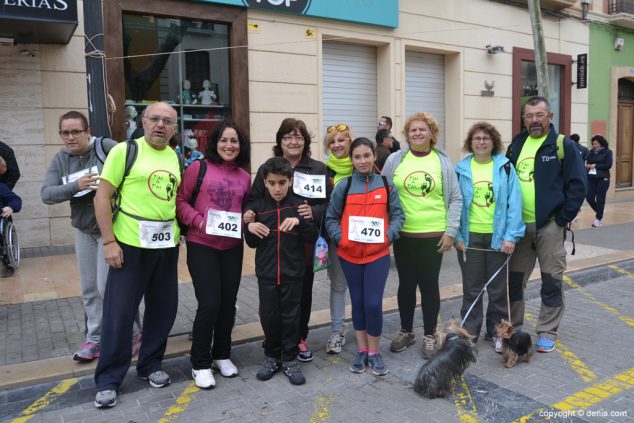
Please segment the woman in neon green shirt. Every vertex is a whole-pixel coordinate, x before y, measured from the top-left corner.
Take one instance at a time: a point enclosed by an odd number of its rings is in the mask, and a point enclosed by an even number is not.
[[[399,279],[397,298],[402,327],[389,348],[394,352],[399,352],[414,344],[413,322],[416,305],[416,287],[421,291],[424,326],[423,357],[428,359],[434,356],[437,350],[435,334],[440,306],[440,297],[438,280],[443,253],[451,250],[458,228],[462,204],[462,199],[454,169],[447,155],[435,146],[441,130],[435,118],[427,113],[419,112],[408,118],[403,132],[408,144],[405,148],[389,156],[382,170],[382,174],[393,180],[399,194],[406,218],[400,233],[400,238],[394,242],[394,253]]]

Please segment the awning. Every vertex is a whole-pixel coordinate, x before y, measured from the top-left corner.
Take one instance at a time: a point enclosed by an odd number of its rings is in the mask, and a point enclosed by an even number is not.
[[[77,8],[77,0],[3,0],[0,4],[0,37],[13,38],[15,43],[32,44],[68,44],[78,25]]]

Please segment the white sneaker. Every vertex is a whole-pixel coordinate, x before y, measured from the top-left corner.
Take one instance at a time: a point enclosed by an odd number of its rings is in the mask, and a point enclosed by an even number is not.
[[[212,367],[220,371],[221,375],[224,377],[234,377],[238,375],[238,370],[236,366],[232,362],[230,359],[224,359],[222,360],[214,360],[212,363]]]
[[[601,225],[601,220],[597,219],[595,219],[593,224],[591,225],[594,227],[600,227]]]
[[[502,354],[503,350],[503,342],[502,338],[496,337],[494,337],[493,340],[494,342],[495,352],[499,354]]]
[[[195,381],[196,386],[203,389],[210,389],[215,387],[215,380],[211,369],[204,369],[196,370],[192,369],[192,376]]]

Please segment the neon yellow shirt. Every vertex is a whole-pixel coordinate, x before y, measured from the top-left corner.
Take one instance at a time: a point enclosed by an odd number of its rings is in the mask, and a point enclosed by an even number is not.
[[[426,233],[439,232],[444,233],[446,229],[446,211],[443,193],[442,169],[440,159],[436,151],[432,150],[429,155],[422,157],[416,157],[409,150],[394,172],[393,181],[398,191],[406,219],[401,231],[408,233]]]
[[[545,140],[547,136],[547,134],[539,138],[533,138],[529,136],[524,144],[517,161],[516,169],[522,191],[523,207],[522,212],[525,223],[536,223],[535,210],[535,189],[534,180],[535,156],[539,148]]]
[[[473,158],[470,163],[473,187],[473,198],[470,206],[469,215],[469,231],[471,232],[488,234],[493,232],[494,213],[496,206],[496,202],[493,191],[493,159],[484,165]]]
[[[138,155],[128,175],[120,188],[121,202],[121,210],[138,217],[142,220],[161,221],[173,221],[173,237],[174,245],[178,244],[180,233],[176,218],[176,191],[181,181],[179,160],[174,151],[168,147],[162,150],[157,150],[148,145],[143,137],[137,139]],[[107,157],[100,177],[118,188],[121,183],[125,169],[127,143],[121,143],[112,148]],[[117,240],[128,245],[141,248],[139,236],[139,220],[129,216],[120,211],[117,215],[113,225],[114,234]]]

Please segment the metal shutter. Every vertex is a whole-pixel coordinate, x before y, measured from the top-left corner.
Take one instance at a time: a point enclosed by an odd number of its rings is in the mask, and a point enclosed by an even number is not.
[[[377,106],[377,63],[375,47],[324,41],[323,46],[323,117],[324,131],[330,125],[338,123],[344,123],[350,126],[356,136],[364,136],[374,141],[376,132]]]
[[[444,56],[426,53],[406,51],[405,81],[406,119],[413,114],[417,112],[428,112],[438,121],[441,129],[440,138],[437,143],[438,148],[445,149],[444,127],[445,121],[445,81]]]

